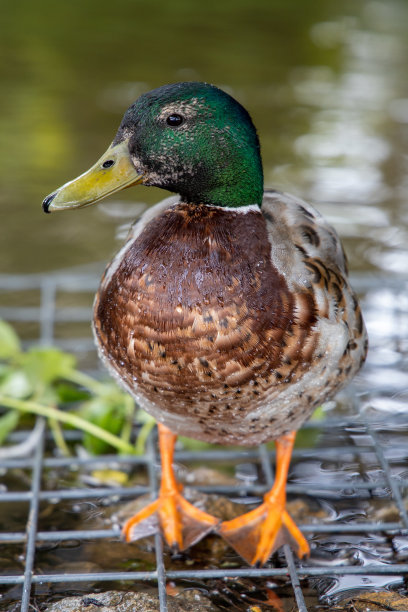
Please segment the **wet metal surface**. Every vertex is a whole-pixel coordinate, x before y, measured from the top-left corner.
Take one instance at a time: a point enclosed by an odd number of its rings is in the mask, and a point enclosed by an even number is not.
[[[288,486],[289,508],[311,543],[311,559],[298,563],[289,548],[280,551],[264,569],[249,568],[215,536],[211,536],[179,558],[172,558],[157,536],[129,546],[119,541],[119,529],[111,514],[119,503],[144,494],[156,495],[159,463],[155,440],[150,439],[145,457],[86,457],[82,453],[67,458],[56,455],[53,445],[41,427],[34,457],[2,459],[1,466],[4,475],[0,503],[2,558],[0,582],[3,594],[0,609],[9,610],[11,603],[22,598],[22,610],[28,610],[28,600],[40,602],[62,597],[62,593],[88,593],[91,588],[141,589],[143,584],[157,585],[162,610],[166,610],[166,584],[176,584],[181,589],[192,583],[207,593],[220,611],[232,600],[236,609],[247,610],[250,593],[264,593],[266,587],[278,596],[285,610],[296,604],[299,610],[324,610],[351,590],[391,587],[404,594],[408,568],[408,519],[406,510],[408,495],[407,444],[408,430],[405,411],[404,390],[398,388],[398,374],[406,372],[408,332],[408,309],[398,297],[406,292],[408,280],[387,278],[370,280],[356,277],[353,282],[363,299],[371,292],[391,295],[395,298],[367,306],[372,356],[353,384],[336,401],[326,405],[324,419],[307,423],[299,435],[299,446],[295,449]],[[256,449],[210,448],[193,452],[179,447],[175,458],[190,490],[246,503],[256,503],[273,482],[274,451],[267,445]],[[36,310],[15,306],[9,318],[18,322],[41,320],[41,312],[47,312],[47,324],[39,327],[41,340],[65,346],[66,333],[56,334],[60,322],[71,325],[90,314],[80,306],[63,309],[67,294],[82,291],[91,301],[97,275],[59,274],[53,277],[0,277],[1,292],[11,302],[18,289],[38,292]],[[126,471],[130,478],[128,487],[102,485],[91,478],[93,472],[104,467]],[[98,367],[95,353],[90,351],[90,330],[87,337],[69,336],[70,346],[76,346],[78,357],[92,369]],[[394,378],[384,375],[375,355],[383,350],[400,355],[393,367]],[[396,333],[385,336],[377,322],[397,321]],[[196,467],[201,465],[217,470],[207,478]],[[67,441],[75,452],[76,432],[67,432]],[[19,443],[26,433],[17,432],[11,442]],[[220,471],[225,474],[216,481],[214,475]],[[26,343],[36,340],[26,333]],[[42,452],[41,439],[45,441],[46,453]]]

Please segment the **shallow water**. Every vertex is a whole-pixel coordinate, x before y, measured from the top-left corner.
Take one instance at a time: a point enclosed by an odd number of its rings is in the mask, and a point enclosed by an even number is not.
[[[165,83],[183,80],[206,80],[226,89],[248,108],[258,128],[262,146],[266,185],[294,193],[313,203],[333,223],[342,236],[360,294],[372,344],[367,365],[355,384],[360,409],[368,415],[404,415],[407,411],[408,300],[405,284],[408,272],[408,84],[405,73],[408,60],[408,4],[403,0],[317,0],[305,4],[304,0],[228,1],[200,6],[187,0],[169,3],[126,0],[59,3],[44,0],[39,3],[24,1],[2,5],[0,46],[2,94],[0,98],[0,273],[24,274],[74,268],[107,261],[118,247],[116,236],[140,209],[163,198],[163,191],[139,186],[90,209],[45,217],[41,210],[42,197],[89,167],[106,148],[113,137],[125,109],[140,93]],[[381,468],[376,457],[366,454],[363,462],[348,454],[329,462],[316,456],[293,465],[291,483],[306,482],[308,476],[320,482],[325,495],[315,497],[327,516],[334,520],[361,517],[362,522],[380,516],[389,491],[381,485],[370,496],[353,493],[353,480],[362,475],[369,480],[381,480]],[[371,559],[404,560],[408,554],[406,536],[390,542],[381,536],[314,536],[314,563],[332,566],[347,561],[365,565]],[[310,609],[326,609],[338,594],[357,587],[401,586],[400,576],[329,577],[302,586],[310,590]],[[99,562],[101,546],[73,544],[39,551],[40,569],[76,562],[80,554],[84,564]],[[394,475],[407,480],[406,427],[379,429]],[[242,609],[240,595],[254,588],[238,581],[231,585],[213,583],[216,605]],[[55,524],[78,525],[78,516],[91,526],[96,510],[81,505],[78,509],[62,504],[51,517]],[[318,439],[321,446],[365,445],[362,431],[339,429]],[[4,570],[20,571],[22,549],[0,559]],[[13,523],[1,529],[24,529],[24,510],[10,507]],[[284,580],[273,587],[289,610],[294,601]],[[344,416],[352,413],[352,400],[338,402],[334,414]],[[325,487],[345,479],[350,486],[330,497]],[[7,483],[8,488],[24,486],[24,473]],[[106,562],[114,565],[123,551],[118,545]],[[35,303],[36,297],[24,291],[19,305]],[[254,473],[241,468],[237,475],[247,482]],[[89,327],[78,323],[77,335],[87,335]],[[38,332],[32,325],[26,332],[27,337]],[[154,559],[148,550],[144,568]],[[231,554],[227,561],[233,565],[237,560]],[[68,333],[61,324],[61,338]],[[6,294],[0,300],[7,306]]]
[[[206,6],[179,0],[170,4],[162,1],[134,3],[130,0],[58,3],[42,0],[39,6],[26,0],[2,6],[0,47],[2,95],[0,99],[0,208],[3,214],[0,229],[0,272],[11,273],[39,272],[108,260],[115,248],[115,227],[134,211],[121,203],[140,202],[150,204],[163,198],[163,191],[139,186],[98,207],[67,214],[44,216],[40,207],[42,199],[56,187],[87,169],[104,151],[114,135],[124,110],[143,91],[175,80],[205,80],[217,84],[236,96],[251,112],[261,138],[267,186],[287,190],[318,204],[344,237],[353,270],[366,271],[407,272],[407,190],[408,87],[406,76],[408,53],[408,5],[403,0],[286,2],[276,1],[229,1]]]

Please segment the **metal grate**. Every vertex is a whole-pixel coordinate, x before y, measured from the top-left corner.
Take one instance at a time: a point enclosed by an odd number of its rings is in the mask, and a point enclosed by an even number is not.
[[[124,581],[143,581],[157,585],[161,612],[167,611],[166,586],[167,581],[208,581],[227,578],[270,579],[289,578],[297,608],[302,612],[313,609],[307,603],[304,585],[320,578],[397,576],[402,580],[408,578],[408,517],[404,500],[408,492],[407,447],[408,430],[403,412],[381,412],[378,407],[402,397],[407,386],[406,359],[408,351],[408,306],[405,298],[408,280],[356,278],[353,285],[361,292],[367,292],[365,314],[374,331],[371,335],[372,352],[392,350],[399,361],[388,369],[385,364],[369,363],[364,372],[343,396],[341,409],[323,422],[308,422],[303,430],[316,430],[323,436],[329,436],[329,443],[313,448],[295,449],[293,461],[296,466],[306,462],[348,462],[351,456],[360,467],[360,474],[341,473],[340,478],[313,478],[301,471],[290,479],[287,490],[289,498],[300,496],[330,500],[350,497],[350,514],[358,499],[376,498],[381,508],[395,506],[397,520],[345,515],[299,525],[312,544],[312,558],[300,563],[286,545],[279,559],[279,567],[250,568],[245,565],[231,569],[167,569],[160,536],[155,536],[156,568],[148,571],[121,571],[58,573],[41,574],[36,565],[37,546],[41,543],[55,544],[75,540],[81,542],[118,539],[118,529],[38,530],[40,502],[127,498],[149,493],[154,498],[158,487],[157,465],[159,461],[155,437],[149,437],[146,455],[142,457],[90,457],[61,458],[44,453],[47,437],[44,421],[40,419],[30,437],[35,455],[28,458],[9,458],[0,462],[3,473],[11,469],[29,470],[31,474],[30,490],[16,491],[4,490],[0,495],[0,516],[6,503],[23,503],[27,505],[26,531],[0,533],[0,542],[24,548],[24,573],[0,576],[0,585],[22,585],[21,612],[29,610],[34,585],[46,584],[73,585],[82,582],[120,584]],[[0,301],[9,305],[0,307],[0,316],[19,326],[29,342],[52,343],[76,352],[90,370],[96,365],[92,339],[81,332],[77,339],[66,333],[67,329],[90,323],[90,306],[72,306],[66,296],[83,294],[90,303],[97,284],[97,274],[62,273],[47,276],[0,276]],[[274,453],[262,446],[252,450],[218,449],[191,452],[183,450],[176,451],[176,461],[189,465],[199,462],[217,465],[250,462],[257,466],[261,477],[256,481],[239,482],[235,485],[209,485],[196,487],[199,491],[243,499],[243,495],[257,498],[272,486]],[[42,469],[86,469],[102,464],[144,467],[148,475],[148,485],[108,488],[58,487],[52,490],[41,489]],[[385,561],[379,557],[332,565],[318,552],[325,537],[334,538],[354,535],[364,538],[384,538],[394,552]],[[15,443],[22,442],[27,433],[19,432],[12,437]],[[379,317],[383,320],[381,329],[374,326]],[[397,381],[386,374],[391,371],[397,374]],[[75,439],[75,432],[67,432],[67,438]],[[22,300],[22,293],[30,296]]]

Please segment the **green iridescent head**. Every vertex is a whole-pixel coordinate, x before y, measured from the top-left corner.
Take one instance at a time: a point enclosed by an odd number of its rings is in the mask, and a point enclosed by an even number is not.
[[[65,185],[44,200],[44,210],[49,211],[89,205],[122,188],[139,183],[157,186],[179,194],[184,202],[209,204],[228,207],[244,206],[252,204],[261,204],[263,193],[263,176],[259,142],[255,128],[247,111],[230,95],[211,85],[199,82],[186,82],[164,86],[142,95],[126,112],[113,142],[107,151],[87,173]]]

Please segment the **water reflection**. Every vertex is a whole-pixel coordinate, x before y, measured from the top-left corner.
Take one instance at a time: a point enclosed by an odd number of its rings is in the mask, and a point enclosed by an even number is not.
[[[406,67],[408,5],[397,0],[341,3],[335,0],[304,5],[296,1],[298,12],[280,3],[256,2],[221,3],[213,8],[194,8],[180,0],[171,5],[156,0],[154,11],[146,2],[139,2],[136,14],[131,0],[120,0],[114,8],[109,2],[90,2],[87,10],[78,2],[56,5],[46,0],[41,20],[33,5],[26,0],[19,5],[5,4],[2,14],[4,35],[0,39],[1,71],[4,87],[0,110],[0,126],[3,143],[0,154],[0,205],[7,220],[0,228],[0,259],[4,273],[39,271],[108,259],[115,247],[113,221],[96,209],[62,217],[42,218],[39,206],[43,195],[89,166],[112,138],[124,109],[139,95],[154,86],[176,80],[204,79],[221,85],[239,98],[252,112],[262,140],[267,184],[291,191],[315,201],[339,203],[337,218],[348,219],[348,213],[339,207],[343,202],[371,207],[356,229],[367,243],[350,246],[351,265],[363,269],[375,267],[398,272],[406,265],[406,243],[375,251],[379,236],[364,224],[379,210],[408,227],[404,204],[407,197],[406,160],[400,153],[406,145],[407,100]],[[124,195],[124,201],[143,200],[149,205],[163,197],[159,190],[138,188]],[[363,250],[371,249],[368,257],[360,258]]]
[[[385,129],[388,121],[387,108],[400,90],[400,81],[396,70],[387,70],[384,64],[398,65],[402,54],[406,51],[403,41],[395,37],[394,33],[384,33],[363,31],[357,27],[356,21],[340,19],[339,22],[317,24],[312,30],[312,36],[316,43],[325,46],[336,43],[342,47],[343,69],[339,75],[327,67],[314,67],[295,71],[292,78],[295,97],[299,102],[315,107],[309,131],[295,140],[295,152],[305,157],[309,167],[305,171],[313,200],[334,201],[356,201],[366,204],[381,202],[392,195],[391,185],[387,185],[382,166],[391,157],[392,145]]]

